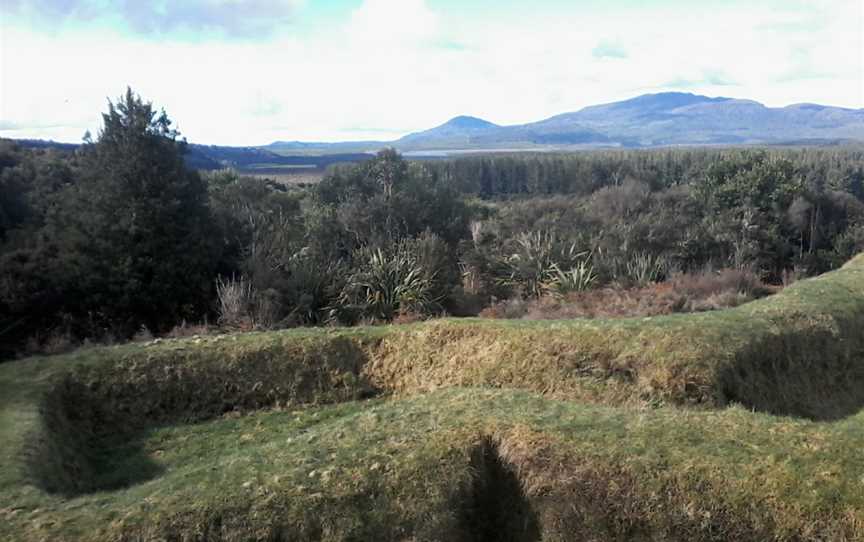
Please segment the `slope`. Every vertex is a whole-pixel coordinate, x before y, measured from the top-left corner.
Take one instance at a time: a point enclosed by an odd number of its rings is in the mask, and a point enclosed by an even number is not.
[[[795,285],[776,296],[732,310],[694,316],[608,321],[537,322],[520,324],[447,321],[407,326],[246,334],[91,349],[64,356],[24,360],[0,366],[0,538],[22,540],[344,540],[349,539],[504,540],[864,540],[864,463],[860,458],[864,424],[861,374],[864,308],[864,254],[839,270]]]

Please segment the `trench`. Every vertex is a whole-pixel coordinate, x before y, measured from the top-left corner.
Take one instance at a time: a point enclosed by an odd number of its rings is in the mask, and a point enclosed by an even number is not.
[[[461,520],[462,531],[466,534],[466,539],[475,542],[532,542],[541,540],[540,526],[537,515],[528,499],[513,467],[505,462],[500,456],[497,444],[488,436],[472,453],[471,465],[473,476],[469,491],[465,496]]]

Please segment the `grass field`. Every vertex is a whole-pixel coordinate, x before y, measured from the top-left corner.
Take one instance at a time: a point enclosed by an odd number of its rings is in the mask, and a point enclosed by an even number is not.
[[[548,321],[443,320],[404,326],[340,329],[312,329],[163,341],[77,351],[70,355],[22,360],[0,366],[0,540],[34,540],[864,540],[864,312],[864,255],[839,270],[792,286],[774,296],[727,311],[643,319]]]
[[[280,166],[276,167],[257,167],[241,168],[237,171],[242,175],[264,179],[269,179],[287,185],[314,184],[320,182],[323,178],[325,174],[325,170],[314,167],[300,166]]]

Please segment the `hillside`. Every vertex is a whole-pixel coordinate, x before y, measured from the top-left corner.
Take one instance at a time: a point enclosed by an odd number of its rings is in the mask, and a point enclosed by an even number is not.
[[[864,255],[839,270],[797,283],[772,297],[726,311],[655,318],[510,323],[467,320],[368,328],[294,330],[150,342],[85,350],[65,356],[22,360],[0,366],[0,538],[22,540],[688,540],[864,540],[864,492],[860,491],[864,360]]]
[[[189,168],[200,170],[217,170],[229,168],[250,175],[263,175],[279,177],[288,174],[305,172],[321,175],[328,166],[340,163],[355,163],[370,159],[372,155],[363,152],[347,153],[331,153],[324,155],[317,153],[304,153],[300,147],[297,153],[288,155],[276,153],[260,147],[242,147],[190,144],[186,147],[185,162]],[[72,153],[78,148],[78,144],[63,143],[41,140],[21,139],[13,141],[25,148],[48,148]]]
[[[575,113],[561,115],[530,125],[533,129],[554,131],[574,125],[584,126],[598,131],[619,142],[633,141],[639,145],[649,146],[679,144],[739,144],[776,143],[824,140],[864,139],[864,111],[806,104],[801,104],[780,108],[769,108],[755,101],[708,97],[677,93],[664,93],[642,96],[621,102],[589,107]]]
[[[327,167],[334,164],[362,162],[371,158],[371,155],[363,153],[331,153],[324,155],[307,155],[300,153],[292,155],[277,154],[266,149],[257,147],[242,147],[210,146],[191,144],[188,149],[186,160],[188,166],[195,169],[210,170],[229,168],[251,175],[281,176],[289,173],[309,172],[321,175]]]
[[[487,136],[501,127],[493,123],[475,117],[465,116],[458,116],[439,126],[428,130],[407,135],[399,140],[400,145],[415,146],[422,146],[430,144],[441,146],[460,146],[469,147],[477,141],[484,141]]]
[[[722,144],[780,144],[784,143],[851,140],[864,140],[864,110],[854,110],[810,104],[801,104],[780,108],[769,108],[755,101],[708,97],[683,93],[659,93],[640,96],[626,101],[587,107],[577,112],[561,114],[541,121],[522,125],[490,128],[483,130],[480,138],[473,138],[467,148],[476,145],[523,147],[557,145],[592,145],[638,147],[643,146]],[[418,143],[426,147],[452,148],[459,136],[469,134],[451,131],[445,138],[431,131]],[[398,141],[396,147],[408,150],[418,145],[417,139],[409,136]]]
[[[513,149],[532,150],[602,147],[651,147],[677,145],[834,144],[849,141],[864,141],[864,111],[814,104],[796,104],[783,107],[767,107],[755,101],[672,92],[642,95],[628,100],[587,107],[575,112],[564,113],[540,121],[517,125],[502,126],[474,117],[460,116],[432,129],[410,134],[391,142],[293,143],[276,142],[265,148],[280,153],[292,153],[301,148],[304,152],[366,151],[389,145],[402,151],[439,150],[478,150]]]

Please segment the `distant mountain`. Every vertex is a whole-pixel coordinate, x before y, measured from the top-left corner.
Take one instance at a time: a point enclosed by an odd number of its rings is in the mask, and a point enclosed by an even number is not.
[[[525,148],[608,146],[643,147],[674,145],[739,144],[777,144],[803,142],[834,142],[850,140],[864,141],[864,111],[812,104],[797,104],[782,108],[769,108],[755,101],[718,97],[714,98],[687,93],[670,92],[643,95],[629,100],[587,107],[576,112],[560,114],[538,122],[512,126],[499,126],[482,121],[482,125],[469,124],[464,130],[455,120],[434,129],[407,136],[393,143],[396,147],[408,151],[418,148]]]
[[[502,126],[475,117],[459,116],[435,128],[410,134],[396,141],[328,144],[321,146],[312,143],[303,148],[305,152],[329,151],[335,148],[369,151],[386,146],[392,146],[404,152],[436,150],[555,149],[604,147],[649,147],[679,145],[791,144],[830,144],[853,141],[864,141],[864,109],[851,109],[814,104],[796,104],[779,108],[767,107],[755,101],[720,97],[709,97],[689,93],[667,92],[644,95],[618,102],[591,106],[536,122],[518,125]]]
[[[429,144],[436,145],[445,144],[449,146],[470,146],[477,141],[483,141],[486,135],[495,132],[502,127],[480,118],[468,116],[458,116],[441,125],[431,129],[406,135],[396,142],[397,146],[423,147]]]
[[[726,98],[712,98],[686,93],[659,93],[640,96],[629,100],[584,108],[577,112],[560,115],[525,126],[529,131],[542,133],[568,130],[575,126],[596,131],[623,145],[641,146],[720,144],[773,144],[813,141],[864,140],[864,111],[811,104],[799,104],[781,108],[769,108],[755,101]]]
[[[280,141],[261,147],[234,147],[190,145],[187,161],[191,166],[201,169],[228,167],[247,169],[310,167],[321,169],[334,162],[362,161],[381,148],[391,146],[403,152],[430,156],[439,151],[560,150],[593,148],[719,145],[772,145],[795,144],[822,145],[864,141],[864,109],[852,109],[807,103],[772,108],[755,101],[675,92],[640,95],[628,100],[586,107],[578,111],[558,115],[532,123],[504,126],[471,116],[458,116],[437,127],[407,135],[395,141],[314,142]],[[29,145],[70,146],[53,143],[29,141]]]
[[[242,168],[254,164],[278,164],[281,158],[280,156],[267,150],[255,147],[242,147],[212,146],[191,144],[187,147],[186,162],[188,166],[197,169],[203,169]]]
[[[189,144],[185,158],[188,166],[197,169],[214,169],[231,168],[243,171],[247,171],[259,169],[270,170],[281,168],[308,168],[322,170],[328,166],[336,163],[365,161],[373,156],[368,153],[344,153],[333,150],[326,154],[311,154],[298,152],[293,154],[280,154],[272,151],[267,148],[251,147],[210,146]]]
[[[392,142],[380,141],[360,141],[338,142],[311,142],[289,141],[277,141],[260,148],[279,154],[286,155],[311,155],[334,154],[369,153],[373,153],[382,148],[388,146],[392,146]]]

